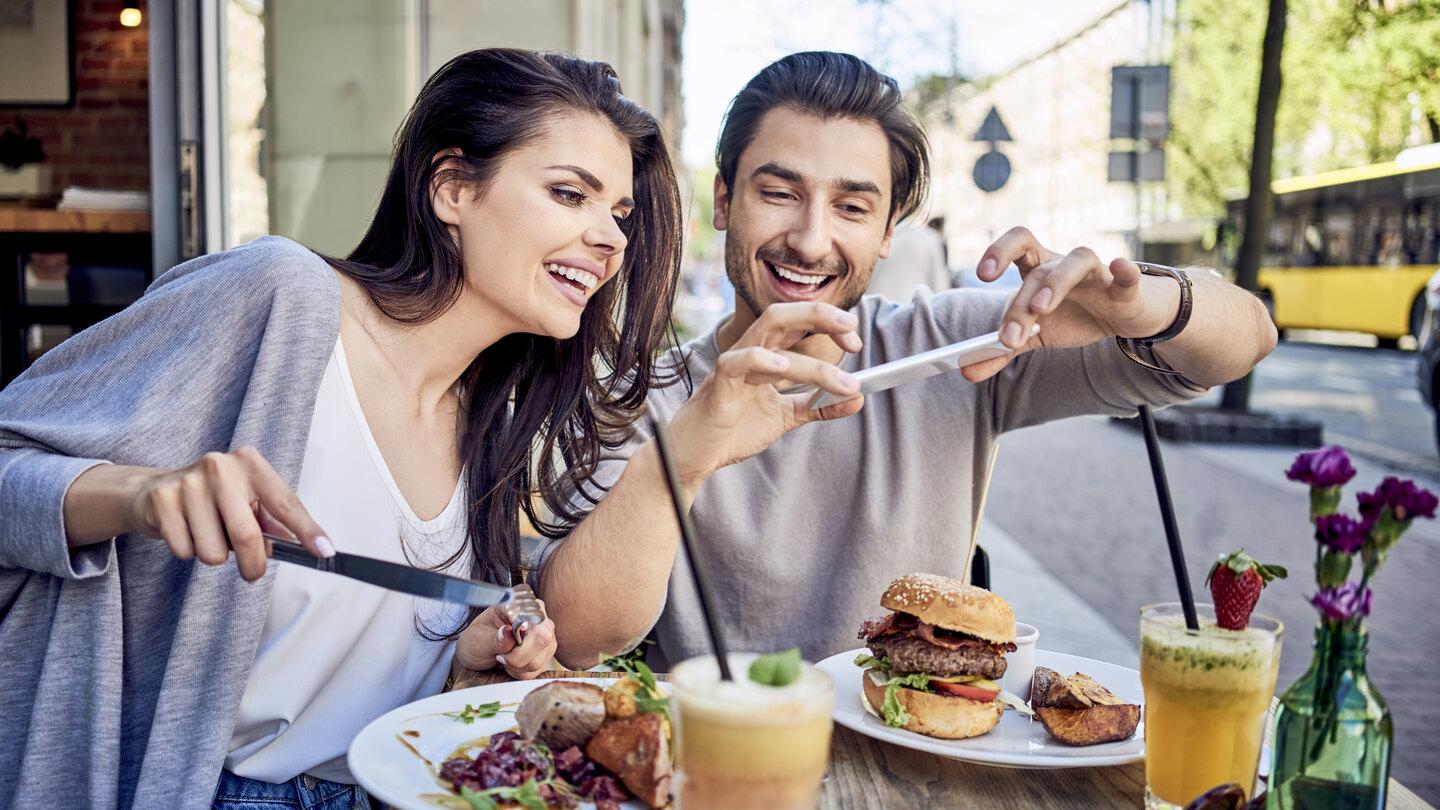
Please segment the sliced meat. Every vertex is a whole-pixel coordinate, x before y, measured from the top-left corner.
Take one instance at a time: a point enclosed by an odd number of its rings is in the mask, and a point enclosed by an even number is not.
[[[661,715],[651,712],[644,712],[624,719],[611,719],[604,724],[586,746],[586,754],[598,764],[617,775],[632,794],[652,808],[661,808],[670,802],[671,758]]]
[[[554,751],[563,751],[572,746],[584,746],[596,733],[605,719],[604,691],[596,685],[566,681],[554,681],[531,691],[516,710],[516,719],[524,738],[544,743]]]
[[[916,636],[938,646],[953,650],[957,650],[963,647],[977,647],[990,649],[997,654],[1003,654],[1017,650],[1015,643],[994,644],[970,635],[953,631],[920,621],[914,630]]]
[[[915,635],[906,634],[889,636],[871,640],[869,647],[875,656],[888,658],[892,669],[899,674],[924,673],[943,677],[971,674],[991,679],[1000,679],[1006,671],[1006,660],[986,643],[979,640],[952,650],[931,643]]]

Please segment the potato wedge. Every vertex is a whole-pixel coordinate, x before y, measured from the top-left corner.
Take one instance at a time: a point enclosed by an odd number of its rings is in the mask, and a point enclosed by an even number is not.
[[[1031,696],[1031,708],[1057,708],[1078,709],[1089,708],[1094,702],[1080,690],[1068,679],[1056,671],[1043,667],[1036,667],[1032,677]]]
[[[1129,739],[1135,734],[1140,718],[1140,707],[1136,705],[1102,705],[1081,709],[1042,707],[1035,708],[1035,713],[1052,737],[1063,744],[1073,746],[1086,746]]]

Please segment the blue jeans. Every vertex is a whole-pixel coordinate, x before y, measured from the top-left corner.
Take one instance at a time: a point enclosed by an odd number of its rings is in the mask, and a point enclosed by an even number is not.
[[[373,810],[367,793],[360,786],[343,784],[319,779],[303,774],[283,783],[271,783],[236,775],[223,769],[213,801],[213,810]]]

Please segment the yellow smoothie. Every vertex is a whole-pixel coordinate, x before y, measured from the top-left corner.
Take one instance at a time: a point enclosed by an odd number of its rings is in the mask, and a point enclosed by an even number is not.
[[[1244,631],[1229,631],[1217,627],[1208,606],[1200,606],[1200,631],[1188,631],[1177,606],[1153,606],[1142,612],[1140,671],[1144,691],[1147,801],[1149,806],[1184,805],[1218,784],[1236,783],[1249,795],[1254,786],[1268,711],[1276,688],[1282,631],[1279,621],[1256,615]]]
[[[763,807],[779,809],[800,808],[811,810],[817,806],[819,790],[829,759],[834,693],[832,679],[807,663],[795,683],[782,687],[765,686],[748,680],[746,673],[754,655],[731,655],[730,660],[735,682],[721,682],[713,656],[691,659],[676,667],[671,676],[672,704],[676,721],[676,769],[675,790],[677,810],[707,810],[711,808]]]

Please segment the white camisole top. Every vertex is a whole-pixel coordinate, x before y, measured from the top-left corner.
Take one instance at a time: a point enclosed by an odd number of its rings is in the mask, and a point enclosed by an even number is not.
[[[239,775],[279,784],[303,773],[331,781],[354,783],[344,761],[351,740],[371,720],[408,702],[441,692],[451,665],[454,643],[426,641],[417,631],[417,618],[446,633],[464,619],[465,608],[392,592],[348,578],[280,562],[276,571],[271,601],[253,669],[245,688],[224,767]],[[464,545],[464,477],[442,513],[428,520],[417,516],[399,490],[379,450],[356,397],[342,345],[338,339],[319,388],[297,494],[338,550],[425,567],[437,565]],[[471,560],[468,551],[445,571],[465,576]]]

